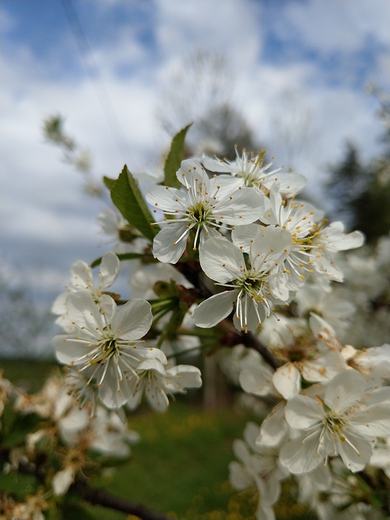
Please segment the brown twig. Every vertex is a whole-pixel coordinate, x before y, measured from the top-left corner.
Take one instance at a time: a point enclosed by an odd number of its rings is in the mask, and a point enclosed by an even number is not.
[[[134,515],[142,520],[171,520],[171,518],[163,514],[153,510],[142,504],[137,504],[116,496],[101,488],[90,487],[85,480],[78,480],[71,486],[71,490],[75,491],[82,498],[93,505],[98,505],[125,513]],[[23,474],[35,476],[41,484],[45,484],[42,475],[42,468],[32,464],[19,464],[18,471]]]
[[[266,362],[275,370],[280,367],[280,363],[275,357],[270,350],[268,350],[266,346],[259,341],[251,332],[246,333],[241,333],[241,341],[246,347],[251,348],[258,351]]]
[[[79,480],[71,487],[85,500],[94,505],[98,505],[125,513],[133,515],[143,520],[171,520],[171,518],[163,514],[149,508],[142,504],[134,503],[122,498],[117,497],[104,489],[91,487],[84,481]]]

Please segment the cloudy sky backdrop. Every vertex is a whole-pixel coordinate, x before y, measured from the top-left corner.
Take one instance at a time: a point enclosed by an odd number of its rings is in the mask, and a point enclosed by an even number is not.
[[[297,108],[310,115],[310,125],[304,132],[293,164],[286,164],[309,178],[309,193],[320,199],[327,164],[341,158],[346,138],[361,146],[364,157],[368,158],[378,152],[380,128],[374,114],[377,104],[364,90],[371,81],[388,91],[390,73],[389,34],[390,2],[382,0],[72,0],[73,7],[91,52],[82,53],[61,0],[2,0],[0,5],[2,74],[1,95],[1,211],[0,260],[3,270],[11,275],[14,269],[22,270],[27,284],[51,299],[67,281],[69,267],[77,259],[91,261],[105,251],[96,247],[102,240],[97,233],[96,216],[105,206],[98,200],[89,198],[83,193],[80,175],[60,161],[60,151],[43,140],[42,119],[54,114],[62,114],[66,120],[65,130],[92,153],[95,176],[117,176],[125,161],[133,172],[140,173],[154,164],[170,140],[154,116],[163,90],[168,84],[175,96],[175,84],[169,84],[173,71],[187,62],[192,53],[201,49],[224,54],[234,72],[235,82],[232,103],[245,117],[261,147],[266,146],[278,166],[287,160],[283,137],[298,121]],[[295,100],[291,107],[286,100],[286,90]]]

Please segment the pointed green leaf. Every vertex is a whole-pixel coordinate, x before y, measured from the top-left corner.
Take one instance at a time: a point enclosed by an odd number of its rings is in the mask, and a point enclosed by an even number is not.
[[[134,253],[130,252],[130,253],[117,254],[117,258],[118,257],[120,261],[127,260],[144,258],[147,257],[151,261],[153,260],[153,256],[152,254],[138,253]],[[101,264],[102,260],[102,257],[99,257],[91,263],[91,267],[93,268]]]
[[[125,165],[115,184],[111,190],[111,199],[122,215],[130,224],[137,228],[144,237],[152,241],[159,230],[159,225],[150,225],[155,222],[145,202],[136,180]]]
[[[164,181],[167,186],[178,188],[180,184],[176,176],[176,173],[179,168],[184,155],[184,142],[187,131],[191,127],[192,123],[190,123],[175,135],[172,141],[170,150],[164,165],[165,181]]]
[[[111,191],[115,184],[116,180],[105,176],[103,177],[103,181],[106,187]]]

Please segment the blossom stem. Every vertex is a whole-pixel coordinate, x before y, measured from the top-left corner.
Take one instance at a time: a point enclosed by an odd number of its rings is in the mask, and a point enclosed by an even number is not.
[[[204,338],[215,338],[215,333],[207,329],[189,330],[185,330],[179,329],[178,334],[178,335],[182,336],[194,336]]]
[[[206,348],[215,346],[215,342],[214,341],[210,342],[209,342],[198,345],[189,349],[184,350],[180,352],[173,353],[167,356],[167,359],[176,358],[183,355],[196,351],[201,351],[201,350]]]

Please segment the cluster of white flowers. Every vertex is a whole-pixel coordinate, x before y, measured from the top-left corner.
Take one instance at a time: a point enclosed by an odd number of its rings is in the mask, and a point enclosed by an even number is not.
[[[359,230],[346,234],[342,222],[327,223],[322,211],[297,197],[306,184],[303,175],[281,172],[264,163],[264,152],[254,155],[244,151],[233,161],[207,157],[184,160],[176,175],[178,187],[156,185],[145,195],[160,228],[153,241],[146,242],[150,261],[132,260],[137,267],[131,274],[130,284],[138,296],[123,302],[107,290],[118,277],[120,261],[113,252],[105,253],[100,264],[99,283],[94,285],[91,268],[82,261],[74,263],[68,292],[59,297],[52,310],[61,316],[57,321],[67,332],[53,339],[58,360],[69,367],[67,382],[81,406],[92,401],[92,413],[96,414],[99,401],[109,409],[117,410],[126,405],[131,411],[137,407],[143,395],[156,411],[165,411],[169,395],[201,386],[201,371],[193,365],[175,365],[175,351],[166,346],[167,342],[183,343],[180,352],[203,347],[198,340],[205,335],[204,329],[216,327],[214,339],[218,344],[218,331],[228,328],[245,344],[244,337],[250,337],[266,345],[275,361],[273,370],[258,356],[252,356],[229,369],[245,392],[262,397],[267,395],[278,402],[259,428],[249,423],[244,435],[246,443],[236,440],[234,451],[239,461],[230,465],[231,482],[238,490],[255,486],[260,494],[257,518],[269,520],[274,518],[273,506],[280,496],[280,481],[292,475],[303,485],[307,476],[311,486],[318,492],[332,489],[333,475],[341,462],[350,474],[362,471],[369,463],[388,470],[377,455],[379,450],[389,450],[390,405],[390,344],[360,350],[341,342],[357,309],[348,292],[333,296],[332,283],[352,278],[359,261],[351,261],[347,269],[336,253],[360,247],[365,240]],[[179,339],[181,334],[196,340],[188,343]]]
[[[165,354],[161,349],[143,346],[143,338],[148,332],[152,324],[153,318],[150,304],[145,300],[137,298],[130,300],[119,309],[113,298],[107,294],[102,294],[102,283],[114,280],[117,274],[117,265],[114,261],[111,265],[112,271],[108,271],[104,277],[100,272],[101,282],[97,289],[92,285],[89,270],[84,271],[87,275],[78,291],[68,293],[65,303],[66,311],[64,322],[72,326],[73,330],[69,334],[56,336],[53,340],[58,360],[64,364],[74,368],[78,371],[71,371],[68,377],[74,394],[82,404],[90,399],[94,401],[96,396],[93,388],[97,389],[99,399],[107,408],[117,409],[126,404],[132,409],[138,405],[144,392],[148,401],[155,410],[164,411],[168,404],[167,393],[184,392],[186,388],[201,386],[200,371],[196,367],[181,365],[170,367]],[[103,258],[102,265],[108,265],[107,258],[118,257],[109,251]],[[80,264],[76,263],[72,270]]]

